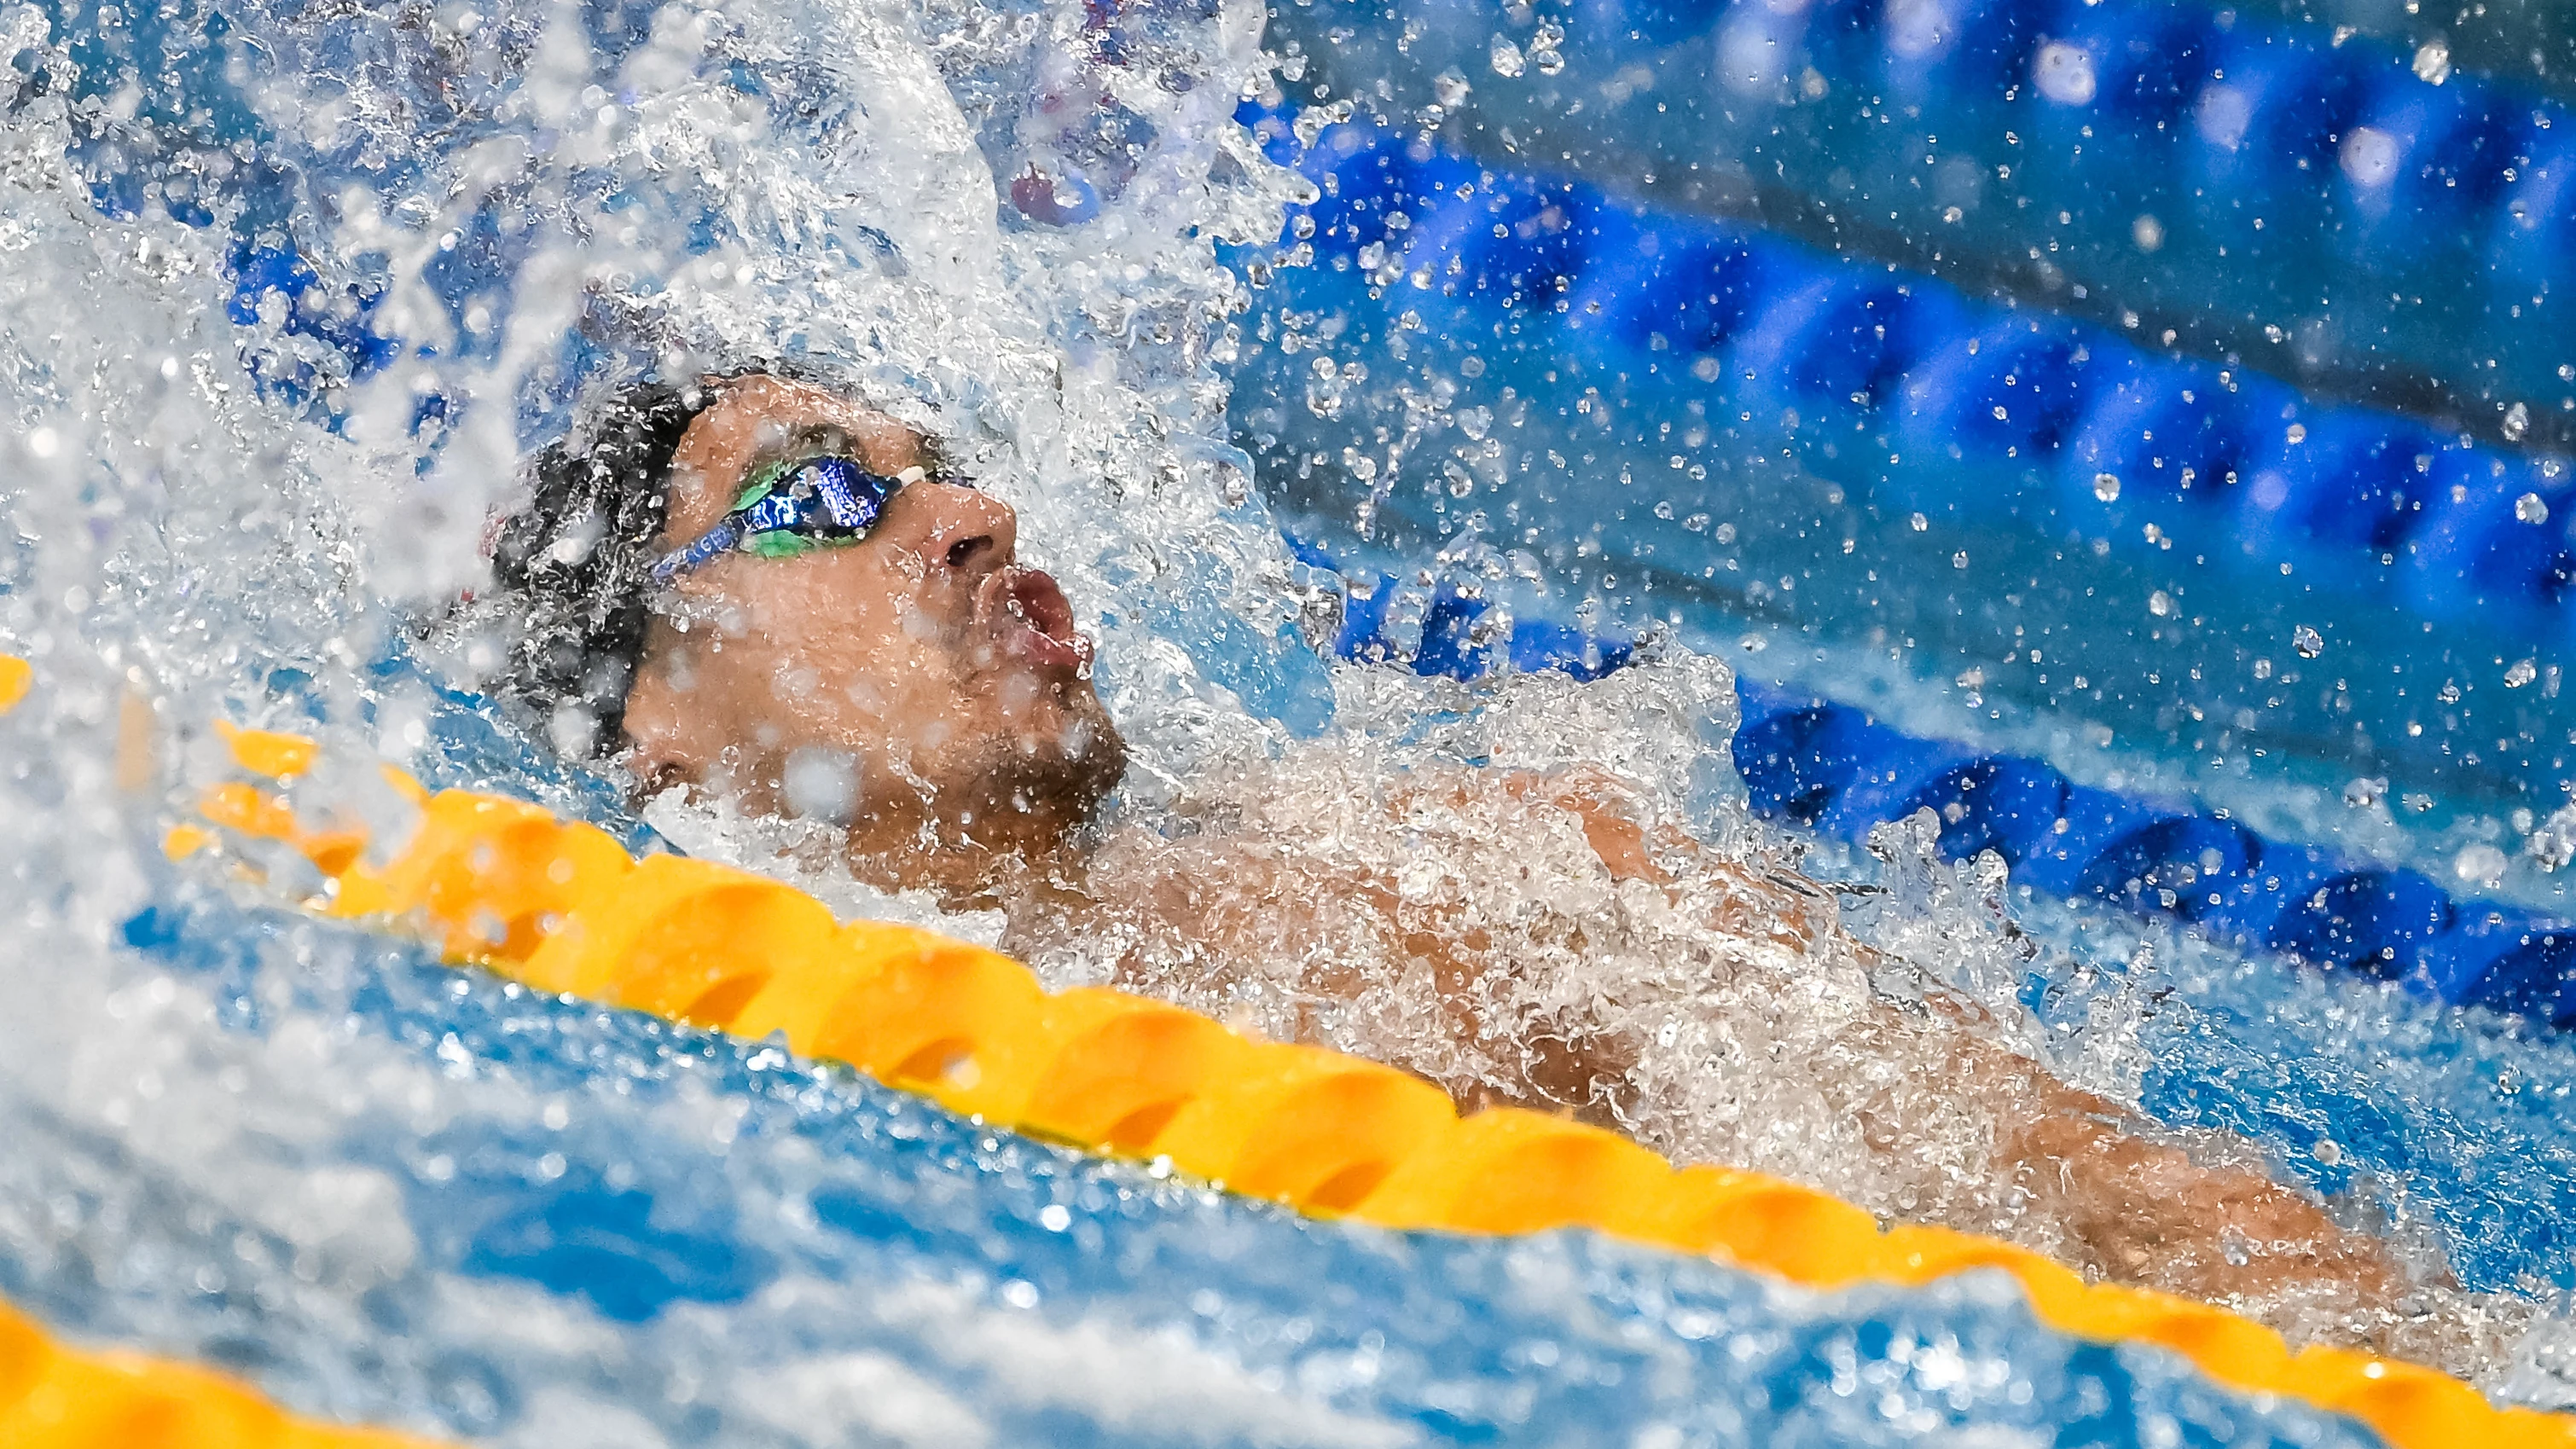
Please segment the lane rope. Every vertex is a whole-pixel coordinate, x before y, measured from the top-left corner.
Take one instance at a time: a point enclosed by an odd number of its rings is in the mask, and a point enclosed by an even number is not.
[[[778,1037],[804,1058],[836,1062],[985,1122],[1098,1155],[1168,1163],[1198,1180],[1321,1218],[1476,1234],[1517,1234],[1575,1227],[1759,1270],[1820,1290],[1872,1280],[1916,1287],[1968,1269],[1999,1269],[2019,1282],[2040,1322],[2087,1340],[2154,1344],[2180,1353],[2215,1380],[2242,1390],[2286,1395],[2363,1421],[2396,1447],[2576,1445],[2576,1418],[2493,1406],[2466,1384],[2423,1366],[2318,1344],[2292,1352],[2276,1332],[2222,1309],[2142,1288],[2090,1282],[2044,1256],[1994,1238],[1912,1223],[1882,1229],[1864,1210],[1792,1181],[1707,1165],[1680,1166],[1613,1132],[1525,1109],[1492,1107],[1461,1118],[1444,1091],[1409,1073],[1323,1048],[1255,1040],[1169,1003],[1097,986],[1049,992],[1021,962],[914,926],[836,918],[815,898],[764,876],[672,854],[633,857],[606,832],[523,801],[454,789],[433,794],[388,765],[385,776],[420,807],[417,831],[386,866],[367,866],[362,833],[301,818],[280,788],[313,769],[318,747],[300,736],[221,727],[246,778],[217,785],[164,843],[172,856],[225,855],[233,835],[288,843],[330,878],[315,913],[418,934],[455,964],[480,967],[535,989],[755,1040]]]
[[[1753,157],[1762,183],[1833,214],[1847,246],[2013,262],[2044,248],[2032,290],[2172,315],[2259,358],[2260,325],[2330,315],[2336,332],[2310,344],[2334,370],[2434,383],[2468,403],[2554,412],[2569,393],[2560,315],[2576,273],[2576,114],[2513,83],[2448,71],[2448,50],[2410,54],[2339,27],[2274,23],[2218,6],[2103,6],[2079,0],[1908,0],[1907,4],[1722,2],[1575,4],[1560,11],[1562,78],[1535,85],[1480,84],[1454,127],[1517,129],[1522,155],[1574,150],[1594,170],[1677,179],[1708,157]],[[1324,39],[1331,21],[1283,13],[1273,35],[1325,56],[1335,92],[1389,79],[1418,96],[1444,68],[1482,71],[1494,29],[1489,13],[1449,0],[1406,0],[1388,22]]]
[[[1762,450],[1789,447],[1802,471],[1956,526],[2100,539],[2152,555],[2162,535],[2249,580],[2281,578],[2391,600],[2420,619],[2556,645],[2576,624],[2576,460],[2491,446],[2379,408],[2316,404],[2281,382],[2243,368],[2174,359],[2093,324],[1987,303],[1927,274],[1851,260],[1758,230],[1626,200],[1579,176],[1489,168],[1457,151],[1356,119],[1324,128],[1310,147],[1272,147],[1318,188],[1281,231],[1279,250],[1312,252],[1314,265],[1294,271],[1300,307],[1331,306],[1394,336],[1420,324],[1431,337],[1529,337],[1534,350],[1587,362],[1634,390],[1630,405],[1701,402],[1718,438]],[[1685,513],[1709,498],[1676,477],[1665,500]],[[1641,537],[1679,548],[1672,531],[1637,522]]]
[[[2018,886],[2064,899],[2099,899],[2146,916],[2180,920],[2226,943],[2397,983],[2430,1000],[2521,1015],[2560,1030],[2576,1029],[2576,921],[2506,902],[2454,894],[2420,871],[2252,831],[2223,809],[2077,783],[2043,759],[1903,733],[1862,707],[1737,676],[1740,719],[1730,750],[1755,814],[1860,844],[1877,828],[1930,808],[1942,821],[1935,848],[1953,862],[1995,850]],[[1634,642],[1539,619],[1513,618],[1508,635],[1488,625],[1492,602],[1447,582],[1415,590],[1420,621],[1405,631],[1390,627],[1391,605],[1409,589],[1398,576],[1335,561],[1328,551],[1292,538],[1301,559],[1343,573],[1350,594],[1335,652],[1346,658],[1472,681],[1498,668],[1557,670],[1588,681],[1626,666]]]
[[[289,1413],[249,1386],[203,1367],[119,1350],[91,1351],[69,1346],[4,1301],[0,1301],[0,1444],[13,1449],[431,1449],[437,1441],[374,1427],[343,1425]]]

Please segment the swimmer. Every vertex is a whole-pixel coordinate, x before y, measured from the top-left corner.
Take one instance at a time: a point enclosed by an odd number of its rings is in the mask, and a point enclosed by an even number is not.
[[[1127,751],[1092,682],[1093,646],[1054,579],[1021,563],[1015,511],[947,474],[932,443],[842,393],[777,375],[752,373],[631,393],[537,460],[529,500],[496,530],[494,605],[525,622],[500,686],[572,752],[615,760],[643,798],[680,790],[758,814],[816,813],[817,777],[849,871],[868,883],[1007,913],[1005,947],[1027,960],[1173,997],[1266,1031],[1397,1057],[1471,1105],[1506,1100],[1613,1122],[1668,1150],[1818,1177],[1884,1212],[2009,1235],[2104,1275],[2264,1312],[2285,1326],[2356,1322],[2413,1287],[2388,1247],[2263,1174],[2251,1149],[2181,1145],[1999,1044],[1970,1007],[1933,990],[1893,1003],[1868,988],[1877,959],[1835,925],[1833,897],[1788,871],[1721,857],[1656,815],[1648,790],[1606,768],[1386,770],[1347,747],[1316,745],[1293,792],[1285,775],[1212,783],[1192,830],[1100,820]],[[1410,851],[1444,867],[1430,885],[1401,878]]]

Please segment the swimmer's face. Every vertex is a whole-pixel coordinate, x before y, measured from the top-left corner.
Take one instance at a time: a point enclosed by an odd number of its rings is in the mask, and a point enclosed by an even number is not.
[[[1091,643],[1074,630],[1072,609],[1053,578],[1017,563],[1017,516],[1007,504],[974,489],[925,479],[899,489],[864,540],[771,559],[732,550],[676,579],[651,625],[625,714],[630,766],[650,785],[684,783],[731,789],[753,808],[822,816],[848,822],[854,865],[894,884],[971,885],[995,858],[1050,848],[1085,818],[1123,771],[1124,749],[1091,683]],[[687,430],[674,457],[663,551],[683,546],[717,525],[754,474],[777,462],[834,453],[888,478],[926,462],[921,439],[897,423],[827,390],[757,375],[729,382]]]

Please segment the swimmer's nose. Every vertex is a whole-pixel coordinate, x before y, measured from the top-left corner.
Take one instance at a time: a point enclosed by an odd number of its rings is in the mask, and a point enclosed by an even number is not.
[[[934,576],[946,572],[971,583],[1016,559],[1017,521],[1015,511],[1003,501],[971,488],[927,481],[909,486],[898,495],[882,527],[892,536],[889,541],[919,557]]]

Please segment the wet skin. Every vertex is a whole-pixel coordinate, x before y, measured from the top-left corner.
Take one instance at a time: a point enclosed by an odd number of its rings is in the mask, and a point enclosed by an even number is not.
[[[629,767],[650,787],[677,783],[730,788],[752,809],[820,814],[849,822],[851,865],[866,879],[968,892],[1003,860],[1053,853],[1124,770],[1124,748],[1090,681],[1091,650],[1053,578],[1018,563],[1017,516],[1007,504],[974,489],[924,478],[898,490],[865,540],[777,559],[731,551],[677,580],[652,623],[625,715]],[[718,524],[750,478],[771,462],[837,452],[886,477],[925,464],[922,440],[892,420],[823,389],[758,375],[729,382],[686,432],[674,457],[664,549],[677,548]]]
[[[900,490],[867,540],[773,560],[732,552],[680,580],[652,626],[626,711],[627,764],[650,790],[675,785],[729,791],[752,811],[818,810],[846,820],[853,872],[877,885],[934,888],[953,903],[1009,907],[1020,944],[1084,934],[1087,896],[1079,832],[1123,771],[1125,750],[1091,683],[1091,648],[1052,578],[1017,564],[1017,517],[1005,503],[973,489],[925,479]],[[2033,1063],[1958,1029],[1932,1033],[1893,1012],[1864,1031],[1911,1058],[1948,1064],[1924,1090],[1969,1092],[1988,1103],[1997,1121],[1999,1168],[2077,1240],[2066,1247],[2103,1275],[2213,1299],[2304,1282],[2341,1284],[2376,1302],[2401,1292],[2405,1276],[2374,1237],[2339,1230],[2314,1203],[2252,1171],[2200,1165],[2182,1150],[2136,1134],[2117,1105],[2066,1087]],[[733,381],[689,429],[675,458],[666,550],[711,529],[762,465],[780,458],[831,450],[889,476],[925,462],[923,442],[897,423],[826,390],[756,375]],[[1652,822],[1640,796],[1614,777],[1590,770],[1551,778],[1474,771],[1424,788],[1502,791],[1570,812],[1612,876],[1670,886],[1647,846],[1697,848]],[[1518,1088],[1452,1084],[1469,1103],[1497,1098],[1605,1117],[1616,1103],[1628,1049],[1608,1035],[1542,1044]],[[1836,932],[1829,900],[1728,861],[1696,857],[1734,905],[1696,905],[1771,936]],[[1217,974],[1261,944],[1200,910],[1193,881],[1128,890],[1117,911],[1165,915]],[[1452,940],[1405,931],[1400,950],[1429,965],[1461,1034],[1478,1033],[1472,987],[1483,949],[1464,929]],[[1258,843],[1207,862],[1256,897],[1276,860]],[[1392,891],[1388,881],[1353,878],[1338,887],[1360,904]],[[794,789],[800,765],[834,789]],[[1296,891],[1279,890],[1276,909],[1297,911]]]

